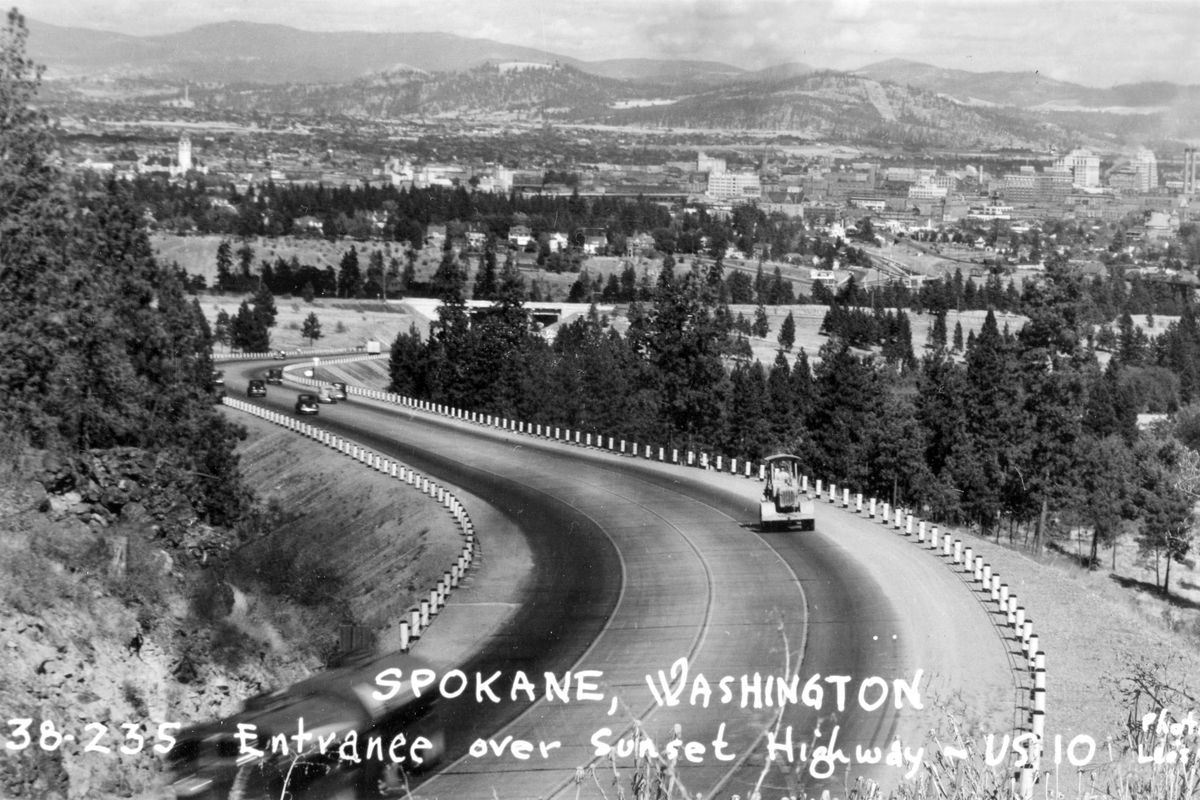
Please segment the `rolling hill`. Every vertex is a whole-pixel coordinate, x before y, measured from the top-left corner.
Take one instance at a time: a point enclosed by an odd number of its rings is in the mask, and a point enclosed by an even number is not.
[[[542,50],[444,33],[309,32],[283,25],[234,22],[205,25],[174,34],[141,37],[30,21],[29,54],[46,66],[58,98],[70,98],[71,85],[108,81],[125,87],[129,95],[161,99],[187,82],[200,108],[363,116],[516,114],[530,118],[672,127],[803,131],[820,138],[846,137],[860,142],[1035,147],[1092,141],[1136,143],[1189,139],[1200,125],[1200,87],[1148,82],[1100,89],[1050,79],[1033,72],[967,72],[898,58],[874,63],[850,73],[819,71],[804,63],[787,63],[752,72],[719,62],[698,60],[618,59],[587,62]]]

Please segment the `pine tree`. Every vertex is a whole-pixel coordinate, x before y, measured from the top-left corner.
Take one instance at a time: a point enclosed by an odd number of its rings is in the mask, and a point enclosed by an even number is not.
[[[215,320],[215,324],[213,328],[213,337],[215,341],[227,347],[230,342],[230,333],[232,321],[228,313],[222,308],[218,313]]]
[[[322,338],[322,334],[321,325],[318,318],[314,312],[310,312],[305,319],[302,325],[301,334],[303,337],[309,340],[310,347],[314,344],[316,339]]]
[[[769,320],[764,306],[761,302],[756,306],[754,322],[752,324],[752,334],[759,338],[765,338],[769,335],[770,329]]]
[[[944,312],[934,314],[932,326],[929,337],[929,347],[933,349],[945,349],[947,342],[947,337],[946,314]],[[959,335],[961,341],[961,328],[959,328]]]
[[[218,291],[228,291],[233,288],[232,261],[232,248],[230,242],[224,238],[218,245],[216,257],[217,283]]]
[[[887,393],[879,374],[866,362],[854,354],[846,344],[832,339],[821,348],[820,363],[815,370],[813,407],[805,424],[812,438],[812,469],[819,474],[827,475],[831,481],[866,491],[876,490],[881,495],[890,494],[891,486],[882,487],[873,479],[870,455],[874,447],[873,440],[879,435]]]
[[[356,298],[361,295],[363,287],[363,280],[356,248],[352,245],[350,249],[344,253],[340,263],[337,278],[337,292],[339,297],[348,298]]]
[[[781,348],[785,351],[790,352],[795,341],[796,328],[793,314],[790,310],[784,319],[779,332],[778,341]]]
[[[498,291],[497,262],[493,239],[483,253],[483,264],[477,275],[472,294],[473,299],[489,300],[494,299]]]
[[[251,267],[253,263],[254,255],[254,250],[248,240],[243,240],[241,245],[237,251],[238,255],[241,275],[241,280],[243,287],[249,284],[251,276]]]
[[[462,305],[465,301],[465,295],[466,275],[453,251],[447,248],[443,253],[440,263],[432,278],[432,289],[435,296],[445,304]]]
[[[270,328],[275,326],[277,315],[277,311],[273,294],[264,282],[253,294],[252,301],[255,313],[259,317],[264,328]]]
[[[963,492],[964,510],[987,532],[993,530],[1002,502],[1004,491],[1009,481],[1020,478],[1011,469],[1017,462],[1016,451],[1023,440],[1020,386],[1011,354],[999,331],[994,313],[989,310],[979,334],[966,352],[967,418],[967,444],[956,463],[958,470],[955,480]]]

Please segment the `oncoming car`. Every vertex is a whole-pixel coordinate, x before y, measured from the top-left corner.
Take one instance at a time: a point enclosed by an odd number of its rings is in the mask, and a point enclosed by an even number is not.
[[[319,398],[315,395],[306,393],[298,395],[295,405],[295,412],[299,415],[315,415],[319,414]]]
[[[259,379],[253,379],[249,381],[246,392],[248,397],[265,397],[267,394],[266,385],[264,381]]]
[[[347,388],[347,384],[343,382],[332,382],[330,388],[333,396],[336,400],[341,401],[348,399]]]
[[[327,387],[319,390],[317,396],[319,402],[325,404],[335,404],[338,402],[336,397],[331,389]]]

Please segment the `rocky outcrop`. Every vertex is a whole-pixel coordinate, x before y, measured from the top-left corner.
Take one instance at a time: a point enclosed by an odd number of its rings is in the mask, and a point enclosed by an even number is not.
[[[0,757],[0,797],[63,800],[156,796],[165,787],[164,757],[153,749],[159,740],[159,726],[221,717],[235,711],[246,697],[300,679],[321,665],[318,659],[280,635],[258,634],[270,613],[254,607],[253,597],[234,610],[232,589],[218,578],[213,559],[226,557],[237,537],[198,522],[190,505],[162,481],[162,466],[152,454],[130,449],[91,452],[66,458],[35,451],[21,453],[14,466],[0,464],[0,676],[0,720],[29,719],[29,743]],[[5,742],[21,743],[10,724],[4,731]],[[88,745],[108,748],[108,752],[88,752]]]
[[[169,475],[164,455],[133,448],[92,450],[69,458],[41,452],[25,453],[19,472],[32,476],[40,491],[33,489],[38,509],[59,522],[74,520],[98,529],[109,528],[121,521],[148,529],[167,552],[176,557],[181,552],[204,563],[225,559],[237,542],[230,532],[204,524],[198,519],[188,498],[164,477]]]

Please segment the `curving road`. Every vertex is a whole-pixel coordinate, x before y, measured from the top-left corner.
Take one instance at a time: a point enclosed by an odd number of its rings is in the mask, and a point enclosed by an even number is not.
[[[583,797],[612,795],[614,773],[628,792],[636,767],[634,758],[596,759],[591,739],[604,728],[600,741],[614,745],[637,727],[661,747],[677,732],[693,746],[694,764],[681,755],[673,778],[694,797],[745,796],[758,784],[767,798],[826,788],[844,792],[848,780],[862,776],[892,787],[908,767],[861,763],[855,746],[887,748],[896,739],[916,750],[937,697],[963,696],[984,723],[1003,724],[1013,708],[1003,646],[961,582],[933,556],[877,525],[819,503],[816,533],[759,534],[753,528],[759,484],[741,478],[683,469],[498,431],[356,398],[321,410],[315,424],[402,461],[487,504],[522,531],[532,553],[532,577],[508,589],[523,607],[505,627],[481,641],[465,672],[502,673],[494,687],[505,695],[518,669],[530,676],[540,697],[543,674],[596,669],[602,701],[442,702],[451,752],[460,756],[416,790],[417,797],[468,798]],[[801,687],[811,678],[824,689],[819,710],[797,702],[786,707],[741,708],[743,678],[753,699],[756,672],[764,682],[795,674]],[[682,656],[688,661],[689,681],[678,706],[659,705],[646,684]],[[912,681],[921,669],[924,711],[895,709],[893,679]],[[476,738],[532,743],[529,759],[490,750],[480,758],[465,753]],[[838,747],[850,760],[825,779],[811,749],[822,744]],[[764,765],[764,732],[774,725],[793,757]],[[237,392],[266,365],[225,365],[231,392]],[[270,386],[266,405],[289,411],[296,390]],[[887,703],[869,712],[858,707],[858,690],[873,677],[866,690],[868,701],[888,691]],[[837,685],[825,676],[843,676],[848,696],[843,709],[836,708]],[[734,700],[722,704],[719,681],[726,676]],[[479,528],[485,573],[488,561],[488,530]],[[713,688],[707,708],[703,706],[705,682]]]

